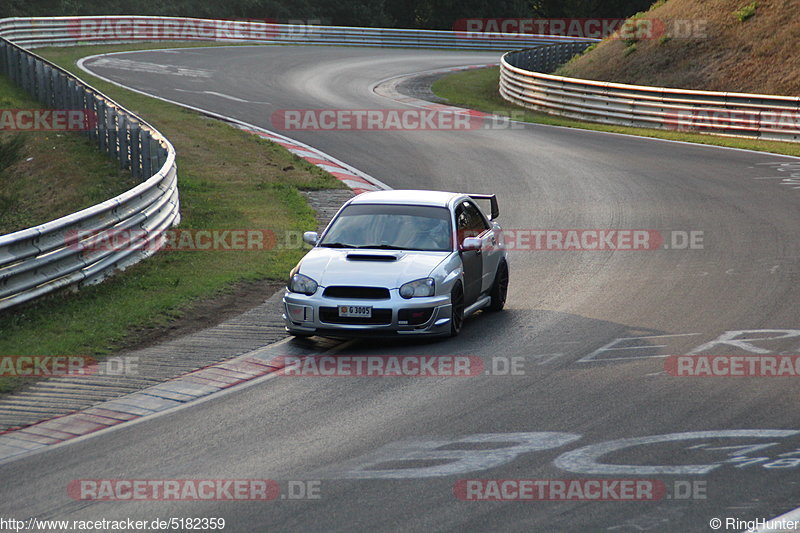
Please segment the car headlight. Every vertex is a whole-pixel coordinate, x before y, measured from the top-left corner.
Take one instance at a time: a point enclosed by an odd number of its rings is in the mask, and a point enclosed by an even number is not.
[[[308,295],[312,295],[317,291],[318,285],[316,281],[305,275],[297,273],[293,273],[290,277],[287,287],[289,291]]]
[[[409,299],[413,297],[419,297],[434,296],[435,282],[433,278],[423,278],[403,284],[400,288],[399,291],[400,296],[406,299]]]

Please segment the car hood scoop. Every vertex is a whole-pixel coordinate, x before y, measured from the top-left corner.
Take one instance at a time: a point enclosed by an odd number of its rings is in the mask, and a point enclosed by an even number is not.
[[[382,262],[396,262],[399,258],[398,254],[385,254],[363,253],[349,253],[346,255],[346,259],[352,261]]]

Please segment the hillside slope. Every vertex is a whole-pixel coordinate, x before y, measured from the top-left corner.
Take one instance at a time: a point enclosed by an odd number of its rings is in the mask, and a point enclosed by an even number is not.
[[[800,96],[800,0],[669,0],[665,3],[659,2],[641,17],[664,22],[665,33],[654,31],[655,38],[634,40],[606,39],[595,48],[557,71],[560,75],[606,81],[678,88]],[[685,36],[690,26],[699,30],[695,35]]]

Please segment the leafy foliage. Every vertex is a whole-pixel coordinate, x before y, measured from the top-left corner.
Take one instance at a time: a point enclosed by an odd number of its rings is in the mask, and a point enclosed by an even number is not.
[[[733,13],[736,18],[741,22],[744,22],[749,19],[755,15],[758,4],[755,0],[749,4],[741,8]]]

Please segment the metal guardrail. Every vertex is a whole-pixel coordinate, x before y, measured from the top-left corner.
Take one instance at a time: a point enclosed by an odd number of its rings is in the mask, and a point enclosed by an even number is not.
[[[115,270],[124,268],[154,253],[163,242],[163,231],[180,222],[175,152],[168,140],[143,120],[71,74],[25,49],[41,46],[63,46],[164,41],[213,41],[222,42],[439,48],[447,49],[504,51],[513,46],[539,46],[556,42],[573,42],[581,39],[537,35],[525,36],[502,34],[468,34],[464,32],[276,24],[264,22],[137,16],[96,16],[88,17],[7,18],[0,20],[0,71],[10,77],[46,106],[58,109],[79,109],[97,117],[96,124],[85,132],[98,146],[118,159],[122,168],[130,169],[134,176],[145,180],[140,185],[108,201],[44,224],[0,237],[0,311],[66,286],[79,286],[100,281]],[[121,229],[131,238],[121,250],[94,251],[82,249],[81,241],[104,242]]]
[[[652,87],[586,80],[552,75],[553,70],[587,47],[588,43],[572,43],[508,52],[501,58],[500,77],[500,93],[504,99],[520,106],[558,115],[590,121],[618,125],[741,136],[771,140],[800,141],[800,98],[754,94],[702,91]]]
[[[158,240],[163,231],[180,222],[178,187],[174,149],[167,139],[145,121],[66,71],[0,36],[0,70],[47,107],[66,110],[81,110],[86,117],[92,117],[89,127],[84,132],[103,150],[114,156],[122,167],[144,181],[137,186],[114,198],[80,211],[34,227],[0,236],[0,311],[66,286],[77,286],[99,282],[112,272],[127,267],[154,253],[163,242]],[[84,250],[81,241],[102,242],[125,229],[134,238],[122,249]]]
[[[279,24],[241,20],[222,20],[142,16],[93,16],[84,17],[10,18],[0,20],[0,34],[25,47],[125,43],[144,41],[192,41],[243,42],[289,44],[440,48],[506,51],[510,48],[531,47],[558,42],[586,41],[586,39],[545,35],[527,35],[456,31],[395,29],[291,24]]]

